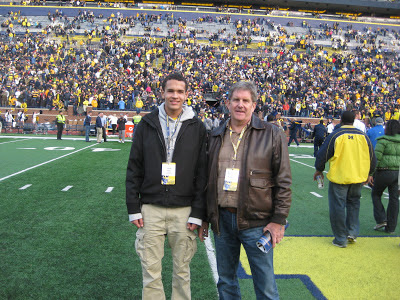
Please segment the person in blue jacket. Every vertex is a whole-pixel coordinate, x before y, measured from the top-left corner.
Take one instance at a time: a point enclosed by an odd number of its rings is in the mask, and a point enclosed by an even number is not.
[[[384,122],[382,118],[381,117],[377,117],[375,121],[376,125],[372,128],[367,131],[367,135],[370,139],[374,149],[375,149],[377,142],[377,138],[384,135],[385,130],[383,124],[384,126]]]

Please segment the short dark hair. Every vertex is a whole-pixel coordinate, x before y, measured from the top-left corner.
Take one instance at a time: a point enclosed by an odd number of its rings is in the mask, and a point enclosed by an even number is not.
[[[393,136],[400,133],[400,125],[399,121],[392,119],[387,122],[385,128],[385,135]]]
[[[354,122],[355,116],[354,112],[350,111],[345,111],[341,116],[341,123],[347,125],[352,125]]]
[[[320,120],[319,124],[323,124],[325,122],[322,120]]]
[[[270,113],[267,117],[267,122],[271,122],[275,120],[275,117],[271,114]]]
[[[188,89],[188,83],[185,77],[180,73],[172,73],[168,75],[167,76],[163,81],[161,87],[162,85],[162,88],[165,92],[165,86],[166,88],[167,81],[171,80],[175,80],[184,82],[185,84],[185,93]]]

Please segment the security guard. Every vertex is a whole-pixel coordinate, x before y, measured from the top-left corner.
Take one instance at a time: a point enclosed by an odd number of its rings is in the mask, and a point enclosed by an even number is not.
[[[59,111],[59,113],[56,117],[57,129],[57,140],[61,140],[62,132],[64,127],[65,121],[65,116],[64,116],[62,111]]]

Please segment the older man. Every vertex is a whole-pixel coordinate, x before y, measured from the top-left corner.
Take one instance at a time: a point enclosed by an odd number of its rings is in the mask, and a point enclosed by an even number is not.
[[[273,268],[273,250],[266,253],[259,250],[256,245],[257,240],[267,231],[271,233],[273,247],[283,239],[284,233],[284,228],[291,204],[291,174],[286,137],[278,127],[260,120],[257,116],[253,115],[257,99],[257,91],[253,82],[241,81],[231,87],[226,105],[232,117],[219,127],[211,132],[209,140],[209,174],[207,196],[207,221],[211,223],[214,232],[219,280],[217,285],[220,299],[240,299],[241,295],[236,273],[238,267],[241,245],[243,245],[249,261],[256,295],[258,299],[279,299]],[[201,240],[208,234],[208,222],[203,222],[203,230],[199,232]]]

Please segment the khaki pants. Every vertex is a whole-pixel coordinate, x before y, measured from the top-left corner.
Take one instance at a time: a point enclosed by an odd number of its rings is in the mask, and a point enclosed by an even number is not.
[[[142,209],[144,227],[139,229],[136,234],[135,249],[141,260],[143,280],[142,300],[164,300],[165,296],[161,278],[162,264],[162,259],[164,255],[164,247],[165,235],[168,235],[168,241],[171,248],[173,260],[172,300],[191,299],[190,282],[190,269],[189,264],[197,249],[196,234],[187,229],[187,222],[191,211],[191,207],[170,208],[147,204],[143,204]]]
[[[97,143],[101,143],[102,139],[102,128],[100,127],[96,127],[96,133]]]

